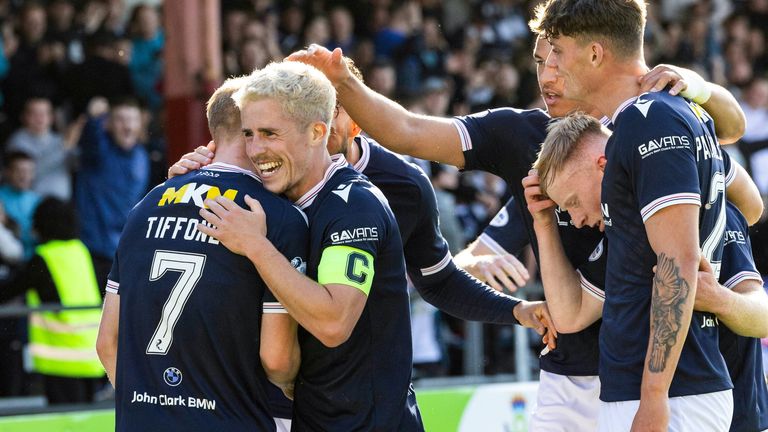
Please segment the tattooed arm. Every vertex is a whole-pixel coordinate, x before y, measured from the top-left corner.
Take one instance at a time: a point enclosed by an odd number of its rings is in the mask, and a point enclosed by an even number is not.
[[[669,415],[668,392],[690,324],[696,288],[699,249],[698,220],[699,208],[693,205],[681,204],[668,207],[659,211],[646,221],[645,225],[650,244],[658,258],[656,274],[653,280],[650,320],[650,335],[642,381],[640,406],[634,420],[632,431],[666,431]]]

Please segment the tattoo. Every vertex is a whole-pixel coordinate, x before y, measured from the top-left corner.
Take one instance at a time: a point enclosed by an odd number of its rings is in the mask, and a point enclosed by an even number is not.
[[[653,283],[653,290],[651,312],[652,344],[649,366],[650,372],[662,372],[665,368],[671,349],[676,342],[678,333],[685,323],[682,322],[684,313],[683,306],[686,302],[690,293],[690,287],[687,281],[680,276],[680,269],[673,258],[661,253],[658,257],[657,268]]]

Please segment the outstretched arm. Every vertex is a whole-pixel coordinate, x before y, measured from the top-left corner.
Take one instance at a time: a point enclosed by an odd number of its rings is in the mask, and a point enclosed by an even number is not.
[[[679,94],[701,105],[714,119],[716,132],[720,144],[731,144],[736,142],[743,136],[746,126],[746,117],[734,96],[726,89],[716,84],[706,81],[698,74],[691,70],[676,66],[663,64],[657,66],[647,74],[640,78],[641,92],[652,91],[660,91],[668,85],[673,85],[669,92],[673,95]]]
[[[293,61],[300,61],[316,67],[326,75],[336,88],[339,101],[355,122],[373,138],[390,150],[422,159],[436,161],[453,165],[463,169],[465,163],[459,135],[457,130],[450,119],[413,114],[395,102],[372,90],[351,74],[343,57],[341,49],[337,48],[332,52],[318,45],[311,45],[308,50],[304,50],[293,53],[287,59]]]

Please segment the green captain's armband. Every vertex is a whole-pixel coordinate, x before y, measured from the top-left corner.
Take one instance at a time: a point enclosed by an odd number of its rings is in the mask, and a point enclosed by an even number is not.
[[[365,251],[347,246],[336,245],[328,247],[323,251],[318,270],[318,281],[321,285],[332,284],[340,284],[352,286],[363,292],[366,296],[369,294],[374,276],[374,259],[372,255]]]

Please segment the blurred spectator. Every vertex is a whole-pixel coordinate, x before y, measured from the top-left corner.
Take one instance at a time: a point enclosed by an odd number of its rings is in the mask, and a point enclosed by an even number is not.
[[[379,59],[372,64],[370,69],[364,74],[367,78],[367,85],[375,91],[389,98],[393,98],[394,97],[397,84],[396,73],[394,66],[389,60]]]
[[[3,93],[6,99],[5,110],[13,130],[18,126],[18,114],[22,111],[25,101],[33,96],[45,97],[54,101],[58,101],[62,70],[62,63],[65,59],[65,50],[62,44],[56,41],[45,41],[44,37],[46,33],[47,25],[46,10],[40,3],[29,2],[24,5],[20,13],[20,42],[16,51],[10,59],[10,68],[7,76],[3,83]]]
[[[24,379],[22,353],[23,343],[22,326],[25,320],[18,318],[0,319],[0,397],[18,396],[23,395]],[[23,246],[18,238],[18,226],[8,218],[3,207],[0,202],[0,294],[15,277],[17,268],[23,257]],[[19,294],[13,303],[21,304],[21,298]],[[0,301],[0,305],[12,303]]]
[[[66,51],[65,61],[70,64],[80,64],[84,59],[84,51],[82,43],[82,33],[75,26],[75,7],[71,0],[54,0],[48,4],[47,10],[49,23],[47,32],[46,39],[59,42],[63,46]]]
[[[40,241],[34,256],[8,287],[0,292],[0,302],[26,292],[28,306],[35,307],[44,304],[60,304],[64,306],[93,306],[101,304],[101,296],[97,285],[92,262],[85,246],[78,238],[78,220],[71,205],[54,198],[47,198],[40,203],[34,215],[34,228]],[[100,315],[100,310],[88,310],[53,312],[43,312],[29,315],[29,352],[31,359],[32,371],[40,374],[44,377],[45,393],[49,404],[80,403],[91,402],[104,371],[96,355],[95,346]]]
[[[129,25],[129,31],[132,47],[131,58],[129,66],[133,85],[136,91],[136,95],[153,111],[159,109],[162,101],[159,91],[159,84],[162,77],[162,52],[164,44],[164,34],[160,26],[160,18],[158,12],[154,7],[144,4],[139,4],[133,8]]]
[[[330,41],[331,33],[328,18],[324,15],[316,15],[310,20],[304,32],[302,47],[305,47],[311,44],[316,44],[324,46],[328,46]]]
[[[32,190],[41,196],[52,196],[67,201],[71,198],[72,190],[71,169],[74,163],[73,156],[74,139],[65,142],[62,136],[52,130],[53,116],[53,110],[51,102],[47,99],[41,98],[35,98],[27,100],[22,115],[22,128],[15,132],[10,138],[7,145],[7,150],[12,151],[22,152],[30,156],[35,162],[37,169],[37,175],[34,180]]]
[[[455,167],[433,162],[430,167],[432,184],[434,188],[437,200],[439,216],[439,224],[441,232],[448,243],[452,254],[455,254],[464,248],[466,240],[455,214],[456,214],[456,204],[454,196],[449,192],[456,189],[459,185],[458,172]]]
[[[768,78],[756,78],[751,81],[744,91],[741,101],[741,106],[746,116],[747,127],[741,141],[740,148],[748,161],[752,176],[763,196],[768,196]]]
[[[331,49],[338,47],[342,49],[344,53],[352,54],[356,48],[356,39],[354,33],[354,23],[352,15],[348,9],[342,6],[335,6],[330,12],[330,22],[331,40],[329,41],[328,48]]]
[[[446,369],[443,359],[443,349],[440,339],[440,314],[436,308],[422,299],[408,279],[408,289],[410,294],[411,324],[413,359],[413,371],[414,379],[418,379],[445,375]]]
[[[283,53],[289,53],[300,48],[302,30],[304,26],[305,14],[299,5],[295,4],[290,4],[284,8],[280,16],[279,33],[279,45]]]
[[[95,97],[103,97],[109,99],[125,97],[134,95],[134,89],[129,68],[117,60],[119,58],[118,39],[113,35],[107,32],[99,32],[86,37],[86,60],[81,64],[71,68],[66,79],[67,95],[72,105],[72,115],[76,116],[85,112],[88,102]]]
[[[5,208],[5,212],[19,227],[20,238],[24,248],[24,259],[28,259],[33,255],[35,242],[32,233],[32,218],[35,210],[40,200],[40,196],[32,190],[36,168],[34,159],[28,154],[21,152],[8,152],[4,159],[3,184],[0,188],[0,200]]]
[[[143,135],[141,111],[134,99],[120,99],[113,101],[111,109],[104,99],[96,99],[90,102],[88,119],[79,142],[80,150],[80,168],[76,183],[76,201],[83,228],[81,238],[92,254],[99,287],[103,290],[121,232],[129,211],[143,196],[147,190],[149,177],[149,158],[139,138]]]

